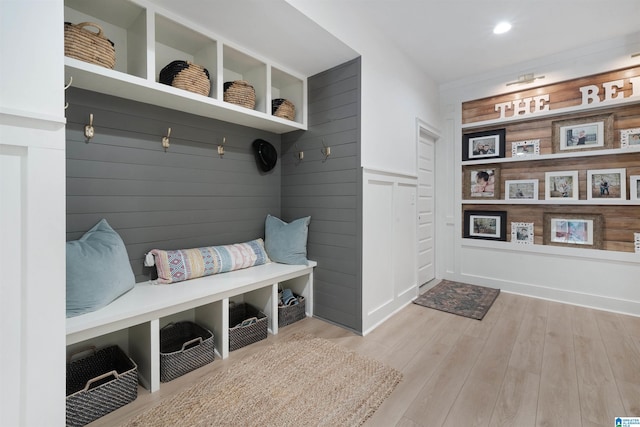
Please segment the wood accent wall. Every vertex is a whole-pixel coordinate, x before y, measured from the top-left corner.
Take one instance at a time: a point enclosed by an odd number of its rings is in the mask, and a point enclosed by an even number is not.
[[[633,88],[628,79],[634,77],[640,76],[640,66],[633,67],[585,77],[536,88],[523,90],[481,99],[469,101],[462,104],[462,124],[468,124],[490,120],[499,119],[500,114],[495,108],[496,104],[549,94],[549,110],[555,110],[582,105],[582,94],[578,88],[589,85],[595,85],[599,87],[600,98],[604,97],[603,83],[622,79],[625,83],[622,89],[617,90],[619,97],[627,97],[631,96]],[[535,115],[522,118],[535,119]],[[634,88],[637,95],[640,88]]]
[[[305,132],[297,131],[284,134],[282,138],[282,214],[284,219],[288,220],[304,215],[311,215],[308,245],[309,257],[318,262],[314,276],[314,315],[318,316],[357,331],[362,331],[362,276],[361,267],[362,239],[361,235],[362,221],[360,167],[360,94],[361,65],[359,58],[308,78],[309,97],[308,108],[309,129]],[[326,160],[322,153],[323,143],[331,148],[331,155]],[[304,151],[304,157],[301,161],[297,155],[299,151]]]
[[[640,127],[640,98],[637,103],[622,104],[616,107],[600,108],[596,111],[575,112],[559,115],[529,116],[488,126],[468,127],[462,130],[464,134],[505,128],[506,132],[505,157],[511,158],[511,147],[513,142],[538,139],[540,143],[540,156],[553,154],[553,123],[558,120],[567,120],[606,114],[613,114],[612,148],[620,151],[603,155],[520,161],[474,165],[462,164],[462,182],[465,187],[465,178],[473,170],[499,168],[500,194],[498,199],[505,200],[505,180],[537,179],[539,183],[539,199],[542,204],[495,204],[469,203],[463,205],[463,210],[507,211],[507,240],[510,240],[510,222],[534,222],[535,244],[543,244],[543,221],[544,213],[567,215],[574,214],[602,214],[604,218],[603,249],[613,251],[634,252],[634,232],[640,232],[640,205],[629,203],[609,205],[587,201],[587,170],[624,168],[626,172],[626,200],[630,199],[629,175],[640,175],[640,152],[636,149],[621,149],[620,130]],[[581,101],[578,87],[640,75],[640,67],[636,67],[530,90],[463,103],[463,123],[475,123],[498,118],[499,114],[494,111],[494,105],[499,102],[548,93],[552,95],[553,107],[558,108],[579,105]],[[545,171],[578,171],[580,204],[544,204],[545,192]],[[630,94],[631,87],[625,87],[625,97]]]
[[[66,177],[67,240],[76,240],[103,217],[120,234],[125,243],[137,282],[155,277],[155,268],[142,267],[145,253],[152,249],[182,249],[243,242],[264,236],[264,222],[267,214],[279,216],[281,187],[280,161],[270,173],[262,173],[257,166],[251,144],[254,139],[261,138],[271,142],[280,153],[281,136],[264,131],[70,87],[66,94],[69,107],[66,111]],[[86,143],[83,131],[90,114],[94,115],[95,138]],[[164,152],[161,142],[169,127],[172,128],[169,148]],[[217,146],[226,136],[225,153],[222,159],[217,152]]]

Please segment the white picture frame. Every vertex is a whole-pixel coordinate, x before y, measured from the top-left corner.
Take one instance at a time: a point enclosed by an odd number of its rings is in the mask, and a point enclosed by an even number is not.
[[[579,200],[579,192],[578,171],[553,171],[545,173],[545,200]]]
[[[517,244],[534,244],[534,223],[512,222],[511,225],[511,242]]]
[[[626,169],[622,168],[609,169],[587,170],[587,200],[626,200]]]
[[[560,128],[560,143],[559,147],[561,151],[570,150],[578,150],[587,148],[604,147],[604,121],[574,124],[559,127]]]
[[[629,178],[629,184],[630,200],[640,200],[640,175],[631,175]]]
[[[505,200],[538,200],[539,182],[537,179],[529,179],[525,180],[505,180]]]
[[[620,138],[621,148],[635,148],[640,149],[640,128],[633,128],[627,129],[620,130]]]
[[[512,142],[512,158],[516,158],[532,156],[536,156],[540,155],[540,139],[532,140],[518,141]]]

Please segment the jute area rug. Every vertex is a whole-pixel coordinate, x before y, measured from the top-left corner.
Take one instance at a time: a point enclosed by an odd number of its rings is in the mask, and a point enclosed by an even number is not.
[[[491,288],[451,281],[443,280],[434,287],[418,297],[414,302],[419,305],[454,314],[479,320],[482,320],[499,294],[501,290]]]
[[[357,426],[363,424],[375,411],[402,379],[401,373],[374,360],[366,358],[333,344],[329,341],[304,334],[295,334],[289,339],[276,342],[223,372],[209,376],[176,394],[161,401],[155,406],[128,421],[125,426],[305,426]]]

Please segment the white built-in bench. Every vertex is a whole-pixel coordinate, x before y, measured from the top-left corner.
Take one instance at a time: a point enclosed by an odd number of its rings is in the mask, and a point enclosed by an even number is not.
[[[228,357],[229,345],[229,322],[229,301],[241,301],[251,304],[264,312],[268,318],[271,334],[278,334],[278,288],[289,288],[295,293],[305,297],[306,316],[313,316],[313,270],[317,263],[310,260],[308,266],[271,263],[166,285],[147,282],[137,283],[134,288],[104,308],[66,320],[66,338],[68,348],[93,345],[92,341],[110,334],[115,334],[126,330],[128,354],[138,364],[138,372],[141,383],[152,392],[160,389],[160,328],[181,315],[213,331],[216,350],[223,359]]]

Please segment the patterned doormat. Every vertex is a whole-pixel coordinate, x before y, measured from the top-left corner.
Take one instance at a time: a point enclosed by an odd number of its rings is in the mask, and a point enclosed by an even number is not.
[[[454,314],[479,320],[482,320],[499,294],[501,289],[497,289],[445,280],[443,280],[437,285],[418,297],[414,302],[416,304]]]

